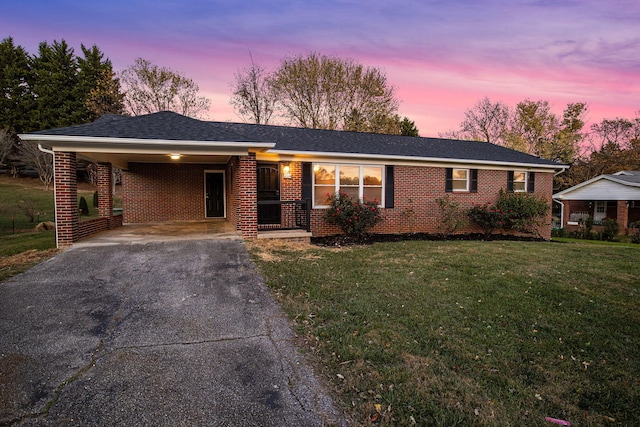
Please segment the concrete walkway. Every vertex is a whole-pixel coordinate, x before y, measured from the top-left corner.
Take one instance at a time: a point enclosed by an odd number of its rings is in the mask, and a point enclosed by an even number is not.
[[[300,426],[346,425],[344,421],[292,344],[293,334],[288,322],[257,274],[240,239],[231,235],[226,238],[162,238],[160,233],[152,238],[115,242],[105,235],[81,243],[0,286],[0,425],[148,426]]]

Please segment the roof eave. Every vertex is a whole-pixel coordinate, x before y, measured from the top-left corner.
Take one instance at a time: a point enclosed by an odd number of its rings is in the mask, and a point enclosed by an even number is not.
[[[432,162],[458,164],[463,163],[481,165],[512,166],[558,170],[568,169],[570,166],[560,164],[554,165],[518,162],[495,161],[454,158],[427,157],[411,156],[389,155],[371,154],[351,153],[329,152],[305,151],[279,150],[272,149],[267,151],[270,154],[295,155],[314,157],[330,157],[360,159],[387,160],[422,162]]]
[[[52,147],[53,151],[73,151],[96,152],[111,152],[140,153],[157,153],[180,150],[204,154],[210,150],[219,151],[231,151],[241,153],[247,151],[262,152],[274,147],[275,143],[249,141],[213,141],[179,140],[103,137],[32,134],[19,134],[20,139],[27,141],[33,141],[46,144]]]
[[[565,196],[581,188],[582,188],[602,179],[611,181],[622,185],[634,187],[640,187],[640,183],[632,183],[628,181],[621,180],[613,178],[611,175],[607,175],[603,174],[595,177],[571,187],[564,190],[553,195],[553,199],[560,200],[568,200]]]

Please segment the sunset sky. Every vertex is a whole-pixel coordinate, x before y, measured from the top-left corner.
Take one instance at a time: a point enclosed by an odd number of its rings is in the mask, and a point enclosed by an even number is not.
[[[586,102],[589,106],[588,120],[597,122],[604,118],[633,117],[640,108],[640,0],[541,0],[533,1],[497,0],[346,0],[258,0],[250,1],[154,0],[103,1],[81,0],[4,0],[0,6],[0,40],[10,36],[30,53],[37,53],[38,42],[64,39],[79,52],[80,43],[98,46],[112,62],[117,72],[130,65],[139,56],[157,65],[169,67],[195,80],[204,95],[213,100],[208,119],[222,121],[240,121],[229,102],[234,73],[249,64],[249,51],[256,63],[269,69],[275,68],[283,57],[316,51],[331,56],[350,57],[365,65],[376,66],[385,71],[400,100],[400,114],[414,120],[422,136],[434,136],[459,126],[465,111],[485,96],[512,106],[525,99],[548,100],[559,115],[568,102]]]

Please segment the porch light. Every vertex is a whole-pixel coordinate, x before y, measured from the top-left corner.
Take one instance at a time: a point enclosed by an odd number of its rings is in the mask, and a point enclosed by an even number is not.
[[[175,160],[179,160],[181,158],[181,154],[175,153],[169,155],[170,159]]]
[[[292,177],[290,166],[289,164],[285,164],[283,167],[283,177],[286,179],[291,179]]]

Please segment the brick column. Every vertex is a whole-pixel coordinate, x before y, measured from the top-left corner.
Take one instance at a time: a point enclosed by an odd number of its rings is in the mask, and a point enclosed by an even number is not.
[[[617,200],[617,216],[616,220],[619,225],[619,233],[626,235],[628,234],[628,216],[629,218],[628,209],[628,202],[624,200]]]
[[[69,246],[77,239],[79,225],[78,212],[76,161],[76,153],[68,152],[56,152],[54,161],[55,165],[55,175],[54,179],[55,187],[56,219],[56,238],[58,247]]]
[[[238,211],[237,216],[238,218],[236,226],[244,238],[249,239],[257,238],[257,181],[256,160],[255,153],[249,153],[249,155],[239,157],[239,166],[237,174],[238,186]]]
[[[109,218],[108,227],[109,229],[113,228],[111,222],[111,218],[113,214],[113,199],[112,186],[113,180],[111,163],[97,163],[97,173],[98,177],[97,181],[98,203],[98,213],[99,217],[105,217]]]

